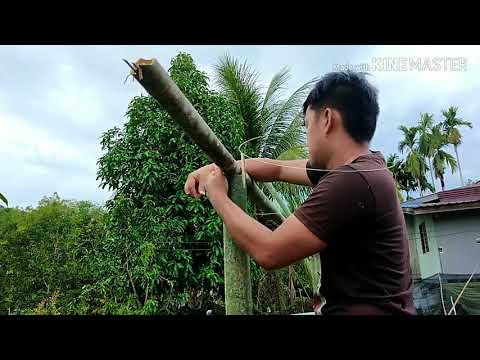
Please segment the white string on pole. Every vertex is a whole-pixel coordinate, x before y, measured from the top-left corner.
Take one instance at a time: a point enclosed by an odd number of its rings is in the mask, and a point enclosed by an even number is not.
[[[350,173],[361,172],[368,172],[388,170],[394,167],[394,165],[388,167],[384,167],[373,169],[363,169],[359,170],[355,169],[350,170],[330,169],[321,169],[315,168],[299,167],[279,164],[262,160],[257,158],[253,158],[247,155],[243,152],[241,148],[249,142],[257,139],[262,136],[258,136],[250,139],[246,141],[239,145],[238,149],[241,154],[242,158],[242,162],[243,164],[246,158],[254,161],[271,165],[288,168],[302,170],[306,170],[324,172]],[[273,161],[278,161],[274,159],[270,159]]]

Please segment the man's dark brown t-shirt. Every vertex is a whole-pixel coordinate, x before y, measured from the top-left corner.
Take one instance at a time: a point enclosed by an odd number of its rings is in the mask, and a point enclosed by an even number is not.
[[[326,249],[320,253],[321,261],[321,292],[327,303],[321,309],[322,314],[415,314],[412,293],[412,279],[410,267],[408,239],[403,214],[396,193],[395,182],[390,172],[386,169],[366,172],[319,172],[308,170],[308,175],[315,187],[305,202],[293,213],[310,231],[327,244]],[[348,165],[342,166],[334,170],[372,170],[386,167],[384,158],[378,151],[359,157]]]

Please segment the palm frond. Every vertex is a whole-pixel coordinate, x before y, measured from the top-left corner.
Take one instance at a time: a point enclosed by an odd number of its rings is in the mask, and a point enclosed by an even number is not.
[[[452,174],[457,170],[458,166],[457,162],[454,156],[453,156],[445,151],[443,156],[446,163],[447,163],[451,170]]]
[[[286,218],[291,215],[292,211],[290,210],[289,205],[285,198],[281,193],[276,190],[272,183],[264,183],[264,187],[267,189],[271,196],[278,209],[282,212],[282,215]]]
[[[415,150],[414,150],[409,153],[409,154],[406,159],[406,165],[407,169],[414,177],[418,178],[424,175],[428,169],[425,158],[424,157],[419,151]]]
[[[264,123],[263,133],[266,135],[262,144],[262,156],[266,156],[270,155],[274,152],[280,153],[276,148],[278,144],[281,140],[284,134],[290,126],[293,121],[299,114],[301,112],[303,103],[306,97],[315,83],[317,79],[313,79],[300,87],[284,102],[277,102],[273,107],[274,110],[269,118]],[[299,137],[302,134],[298,133]]]
[[[5,196],[1,193],[0,194],[0,201],[4,202],[8,207],[8,201]]]
[[[290,73],[288,68],[284,66],[279,72],[275,74],[271,80],[264,98],[261,112],[263,113],[269,109],[277,102],[281,92],[284,88],[284,86],[290,78]]]
[[[302,263],[308,275],[309,275],[310,285],[314,296],[318,296],[321,284],[321,267],[320,254],[318,253],[316,254],[304,259]]]
[[[436,178],[440,178],[444,176],[445,170],[445,161],[441,154],[436,154],[438,155],[434,157],[433,162],[434,173]]]
[[[443,110],[441,111],[444,118],[443,125],[444,130],[448,133],[453,129],[459,126],[466,126],[470,128],[473,128],[473,124],[470,122],[457,117],[457,115],[458,107],[449,107],[447,111]]]
[[[262,102],[261,97],[261,89],[258,83],[258,73],[246,63],[241,64],[227,53],[219,61],[214,67],[215,73],[215,80],[221,91],[231,100],[246,126],[246,137],[250,139],[262,135],[262,131],[260,119],[260,111]],[[252,141],[252,145],[258,149],[258,140]]]
[[[303,125],[303,113],[298,113],[296,117],[292,120],[287,128],[281,135],[282,135],[279,139],[275,139],[276,143],[275,146],[268,151],[265,150],[264,154],[271,158],[277,158],[283,153],[292,148],[295,148],[299,146],[304,147],[306,146],[306,134],[305,129]]]
[[[422,113],[420,118],[419,125],[419,129],[420,129],[426,132],[427,131],[433,126],[433,114],[426,113]]]
[[[403,153],[405,149],[405,148],[412,149],[413,149],[414,146],[416,141],[416,136],[418,131],[418,127],[410,127],[410,128],[403,125],[399,126],[399,130],[401,130],[403,134],[403,138],[400,142],[398,147],[400,152]]]
[[[308,158],[308,149],[302,145],[298,145],[290,148],[283,152],[275,158],[281,160],[291,160],[304,159]]]
[[[460,126],[466,126],[470,128],[473,128],[473,126],[472,122],[467,121],[459,119],[458,124]]]

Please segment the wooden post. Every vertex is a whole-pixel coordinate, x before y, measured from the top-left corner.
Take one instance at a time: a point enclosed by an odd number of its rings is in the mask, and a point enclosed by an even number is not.
[[[247,315],[252,314],[252,299],[251,282],[249,258],[236,244],[224,224],[223,226],[224,250],[224,268],[225,290],[225,305],[226,315]],[[247,202],[247,193],[244,187],[241,175],[233,175],[229,180],[229,195],[233,202],[245,211]]]

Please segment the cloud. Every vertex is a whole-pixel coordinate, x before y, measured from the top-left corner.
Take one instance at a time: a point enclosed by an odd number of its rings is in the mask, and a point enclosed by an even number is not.
[[[479,112],[477,96],[480,90],[480,46],[344,46],[0,46],[0,136],[0,191],[6,194],[13,206],[33,205],[45,195],[50,195],[55,191],[66,198],[87,199],[102,202],[110,196],[108,192],[99,188],[96,180],[97,160],[101,154],[99,138],[103,132],[114,126],[122,126],[126,120],[124,116],[129,102],[133,97],[145,93],[140,85],[130,81],[124,82],[129,70],[122,58],[133,62],[139,58],[155,58],[168,70],[171,60],[180,50],[192,55],[199,69],[206,72],[213,87],[213,66],[223,54],[228,53],[242,61],[247,61],[259,71],[261,82],[266,86],[274,74],[284,66],[290,67],[292,76],[285,93],[289,94],[306,82],[334,69],[335,65],[370,63],[374,57],[467,57],[467,72],[414,72],[373,71],[371,81],[378,87],[381,110],[377,131],[372,146],[386,154],[396,151],[400,135],[397,127],[401,124],[414,125],[421,112],[432,112],[436,120],[442,119],[440,111],[451,105],[459,106],[459,116],[474,122],[474,129],[463,129],[463,144],[458,148],[465,178],[480,179],[480,172],[476,155],[480,134]],[[459,186],[458,174],[447,175],[447,187]]]

